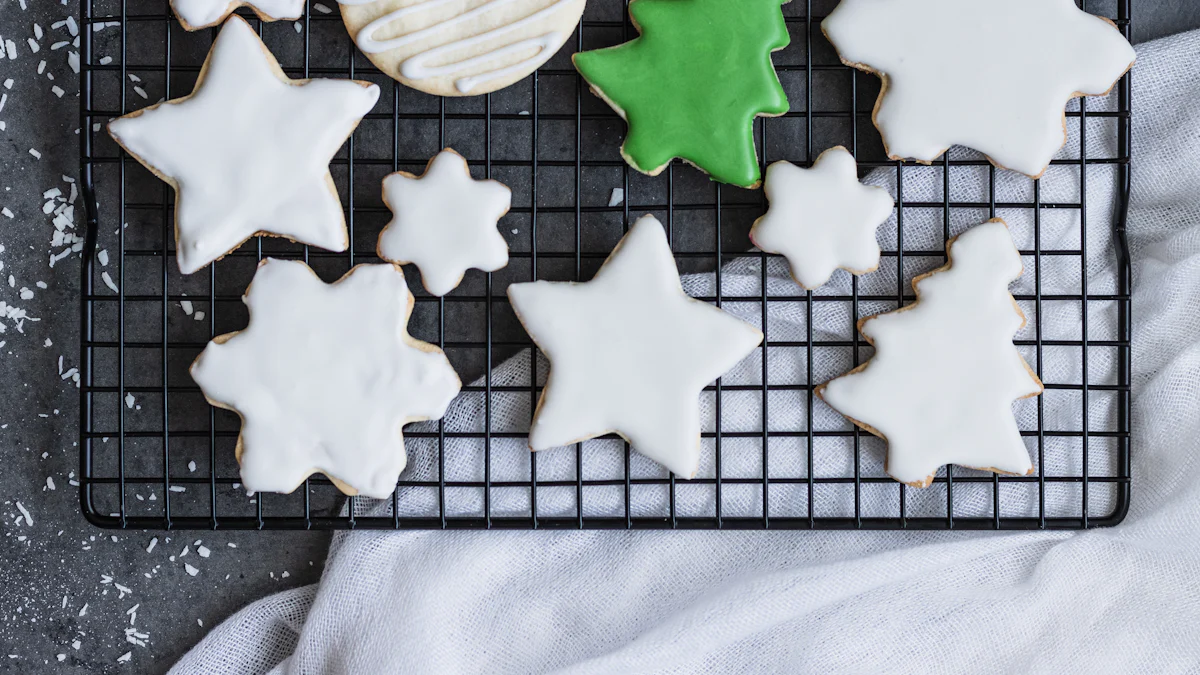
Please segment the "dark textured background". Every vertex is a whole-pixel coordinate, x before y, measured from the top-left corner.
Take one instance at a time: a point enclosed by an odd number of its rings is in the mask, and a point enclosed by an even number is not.
[[[78,257],[47,267],[50,217],[42,214],[43,192],[55,187],[69,191],[61,176],[78,174],[78,80],[67,66],[67,48],[51,50],[53,42],[70,39],[66,28],[50,29],[78,7],[49,0],[26,0],[26,11],[14,0],[0,4],[0,37],[17,43],[17,61],[0,60],[0,82],[13,78],[0,118],[7,126],[0,134],[0,207],[10,209],[14,218],[0,217],[0,300],[25,309],[37,322],[25,321],[22,334],[9,319],[0,353],[0,502],[0,672],[53,672],[70,669],[94,672],[162,672],[212,626],[249,602],[271,592],[318,580],[329,537],[326,533],[193,532],[165,533],[100,531],[88,525],[79,514],[77,490],[68,484],[77,466],[77,390],[57,373],[77,364]],[[1200,4],[1191,0],[1135,0],[1134,37],[1140,42],[1200,25]],[[146,648],[129,644],[125,638],[135,604],[137,632],[148,635]],[[26,42],[36,21],[46,33],[39,53],[32,55]],[[18,500],[29,511],[34,523],[28,526],[16,506]],[[195,540],[212,551],[206,560],[197,554]],[[35,72],[42,59],[55,81]],[[184,562],[200,569],[196,577],[185,573]],[[132,650],[131,662],[119,665],[117,658]],[[66,91],[60,99],[50,90],[55,84]],[[153,536],[159,539],[152,553],[145,550]],[[33,298],[21,299],[22,287],[33,291]],[[42,153],[38,160],[29,153],[30,147]],[[57,489],[45,488],[49,476]],[[118,584],[130,590],[123,598]]]

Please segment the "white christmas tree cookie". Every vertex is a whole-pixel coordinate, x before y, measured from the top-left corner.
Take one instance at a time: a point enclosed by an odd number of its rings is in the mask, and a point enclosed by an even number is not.
[[[185,275],[195,272],[258,234],[277,236],[335,251],[345,250],[348,242],[343,211],[327,164],[379,97],[377,85],[351,80],[289,80],[260,39],[244,20],[234,15],[224,24],[205,62],[193,92],[185,97],[157,104],[109,122],[108,129],[113,138],[135,158],[176,190],[176,245],[179,268]]]
[[[868,362],[817,389],[820,398],[864,429],[888,440],[887,472],[898,481],[917,487],[929,486],[938,468],[949,463],[1007,474],[1026,475],[1034,470],[1011,409],[1014,400],[1041,394],[1043,385],[1017,351],[1011,339],[1026,321],[1007,288],[1022,273],[1022,262],[1003,220],[993,220],[966,231],[948,244],[949,264],[913,280],[918,302],[900,309],[859,321],[859,330],[876,351]]]
[[[303,15],[305,0],[170,0],[170,4],[184,30],[193,31],[218,25],[238,8],[244,6],[250,7],[261,21],[273,21],[283,19],[296,19]]]
[[[539,281],[509,285],[508,294],[519,320],[551,362],[551,371],[535,412],[529,440],[531,450],[544,450],[615,432],[629,441],[636,450],[684,478],[694,477],[699,467],[700,435],[699,397],[703,388],[752,352],[763,340],[762,332],[715,307],[685,295],[663,227],[653,216],[645,215],[634,224],[590,282],[580,283]]]
[[[498,220],[508,211],[511,201],[511,190],[496,180],[472,180],[466,160],[453,150],[445,149],[432,159],[421,177],[405,172],[390,173],[383,181],[383,200],[393,212],[393,218],[380,235],[376,251],[381,258],[398,264],[413,263],[418,267],[426,291],[437,296],[446,295],[460,283],[467,269],[474,268],[489,272],[501,269],[508,263],[508,245],[497,229]]]
[[[384,73],[408,86],[430,94],[445,96],[479,95],[503,88],[527,76],[553,56],[572,34],[582,15],[585,0],[339,0],[343,21],[359,49]]]
[[[880,75],[885,82],[872,114],[890,158],[931,162],[956,143],[983,152],[994,164],[1038,178],[1066,140],[1064,106],[1073,96],[1104,95],[1135,61],[1134,49],[1110,21],[1081,11],[1072,0],[843,0],[821,25],[845,64]]]
[[[885,189],[862,185],[858,179],[856,160],[844,147],[837,146],[822,153],[808,171],[785,161],[774,162],[767,169],[764,188],[770,206],[767,213],[755,221],[750,233],[751,240],[763,251],[781,254],[787,259],[794,279],[806,289],[815,289],[827,281],[835,269],[841,268],[859,276],[878,268],[880,252],[875,233],[877,227],[889,218],[895,203]]]
[[[243,421],[236,449],[243,483],[250,492],[291,492],[314,472],[326,473],[344,493],[388,498],[407,462],[401,428],[409,422],[441,418],[462,384],[441,350],[408,335],[407,326],[414,300],[405,283],[403,272],[393,265],[358,265],[334,284],[325,284],[302,262],[265,259],[243,297],[251,317],[245,330],[214,338],[191,366],[191,375],[211,404],[237,412]]]

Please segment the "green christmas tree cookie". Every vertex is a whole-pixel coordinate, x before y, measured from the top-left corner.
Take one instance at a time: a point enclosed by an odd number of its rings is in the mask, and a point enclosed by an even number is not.
[[[751,188],[759,185],[761,176],[753,139],[753,121],[757,115],[778,116],[788,111],[788,103],[771,61],[771,52],[781,49],[790,42],[779,0],[633,0],[628,9],[641,37],[619,46],[574,54],[573,61],[594,92],[612,106],[627,122],[629,129],[621,151],[626,161],[638,171],[656,176],[677,156],[707,172],[714,180]]]

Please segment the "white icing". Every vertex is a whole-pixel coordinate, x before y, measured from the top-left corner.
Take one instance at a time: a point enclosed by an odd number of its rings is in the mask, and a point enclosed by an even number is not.
[[[335,284],[325,284],[302,262],[267,259],[260,266],[244,298],[250,314],[249,326],[222,343],[210,342],[190,370],[208,400],[237,411],[243,419],[240,439],[242,482],[250,492],[290,492],[315,470],[335,478],[369,497],[389,498],[406,461],[401,427],[408,422],[440,418],[462,385],[443,352],[406,334],[413,301],[401,271],[392,265],[359,265]]]
[[[1074,94],[1097,95],[1105,93],[1135,60],[1134,50],[1117,29],[1105,21],[1080,10],[1072,0],[843,0],[821,25],[845,62],[865,66],[886,76],[888,85],[874,116],[890,156],[932,162],[954,143],[985,152],[995,163],[1031,176],[1039,176],[1065,141],[1062,110]]]
[[[684,293],[662,225],[651,215],[638,219],[590,283],[568,283],[541,281],[509,285],[508,294],[520,321],[551,362],[551,369],[530,433],[530,448],[541,450],[615,432],[629,440],[633,448],[684,478],[692,478],[698,469],[700,445],[699,395],[705,386],[737,364],[763,341],[760,330]]]
[[[455,85],[460,93],[468,94],[480,84],[523,70],[542,62],[561,47],[566,38],[561,32],[551,31],[539,36],[499,46],[485,53],[458,61],[452,61],[435,67],[428,64],[444,59],[447,54],[470,49],[516,32],[555,13],[576,0],[557,0],[552,4],[519,20],[498,26],[469,37],[458,38],[456,30],[468,24],[489,25],[489,16],[515,3],[522,3],[528,0],[488,0],[477,7],[435,23],[425,28],[390,39],[376,40],[374,34],[392,22],[421,13],[432,12],[446,5],[461,5],[463,0],[421,0],[416,3],[385,14],[367,25],[356,35],[356,44],[364,53],[380,53],[422,42],[438,34],[455,38],[412,56],[402,62],[400,72],[406,78],[420,80],[463,72],[498,61],[510,55],[536,49],[531,56],[514,64],[456,80]],[[340,4],[367,4],[361,0],[351,0]]]
[[[347,237],[341,203],[334,191],[327,164],[379,96],[379,87],[345,80],[315,79],[300,85],[285,79],[260,39],[242,18],[234,16],[224,24],[207,59],[204,77],[192,95],[113,120],[108,127],[114,138],[143,164],[174,183],[178,191],[176,214],[178,264],[184,274],[195,272],[261,231],[338,252],[346,249]]]
[[[304,0],[254,0],[249,2],[218,0],[170,0],[172,9],[187,29],[194,30],[219,24],[241,4],[247,4],[260,15],[272,20],[287,19],[297,19],[303,14]]]
[[[756,221],[750,233],[751,240],[763,251],[785,255],[796,282],[808,289],[815,289],[826,282],[835,269],[842,268],[856,274],[862,274],[877,268],[880,256],[875,230],[891,215],[895,203],[886,190],[861,184],[858,179],[856,160],[845,148],[838,146],[823,152],[810,169],[805,170],[785,161],[775,162],[767,168],[764,187],[770,206],[768,212]]]
[[[917,283],[918,303],[871,318],[863,323],[860,331],[875,345],[875,354],[864,369],[833,379],[820,394],[823,400],[844,415],[879,432],[888,442],[887,472],[898,481],[914,485],[925,484],[939,467],[950,463],[1023,475],[1033,471],[1030,458],[1013,416],[1012,401],[1041,393],[1042,389],[1011,341],[1025,321],[1007,288],[1022,273],[1022,262],[1003,221],[996,220],[974,227],[958,237],[950,247],[952,267],[926,276]]]
[[[400,263],[414,263],[420,271],[423,285],[433,295],[444,296],[458,285],[467,269],[474,268],[489,272],[501,269],[508,263],[508,245],[497,229],[497,222],[510,208],[511,190],[495,180],[472,180],[465,158],[450,150],[444,150],[434,157],[424,174],[418,178],[400,173],[389,174],[383,181],[384,200],[393,213],[393,219],[379,235],[378,255],[385,260]]]

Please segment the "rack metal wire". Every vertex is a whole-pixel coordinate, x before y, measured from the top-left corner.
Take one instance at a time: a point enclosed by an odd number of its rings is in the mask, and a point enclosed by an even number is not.
[[[81,166],[88,225],[82,265],[80,372],[80,484],[82,513],[98,527],[168,529],[496,528],[711,529],[1076,529],[1117,524],[1128,509],[1130,488],[1130,267],[1124,232],[1130,179],[1130,76],[1115,90],[1115,110],[1096,111],[1083,102],[1067,116],[1080,135],[1079,158],[1054,161],[1078,171],[1079,200],[1043,202],[1041,183],[1034,183],[1029,201],[997,201],[995,169],[979,156],[948,155],[926,170],[941,171],[942,199],[914,201],[899,188],[896,244],[882,254],[896,284],[890,293],[864,289],[855,277],[849,293],[768,293],[766,256],[750,248],[744,232],[765,207],[763,194],[715,184],[678,162],[653,180],[630,171],[616,151],[624,126],[570,68],[569,52],[624,42],[635,35],[624,0],[592,0],[573,40],[538,72],[513,87],[483,97],[449,100],[419,94],[389,80],[357,53],[336,12],[316,2],[299,22],[262,23],[242,9],[291,77],[350,77],[378,82],[385,93],[332,164],[351,234],[348,253],[331,253],[275,240],[253,240],[200,273],[183,278],[173,263],[173,193],[108,140],[103,123],[162,98],[188,94],[216,30],[184,33],[162,0],[82,0]],[[493,275],[470,271],[462,287],[444,299],[424,295],[417,284],[413,334],[443,347],[468,385],[462,391],[483,401],[485,423],[479,431],[432,427],[406,432],[411,453],[430,452],[437,469],[431,481],[402,476],[387,514],[345,503],[330,481],[316,475],[292,495],[244,495],[233,456],[237,416],[207,406],[186,369],[211,336],[245,327],[241,293],[263,255],[304,259],[329,281],[356,263],[374,261],[374,239],[389,215],[378,195],[381,176],[397,169],[418,170],[445,145],[464,153],[476,175],[497,178],[514,187],[514,206],[502,224],[512,250],[510,267]],[[588,280],[632,218],[655,212],[666,225],[681,271],[715,273],[714,304],[757,303],[765,335],[759,384],[714,384],[715,429],[703,435],[716,456],[713,476],[679,482],[666,472],[642,471],[624,443],[621,473],[596,477],[585,469],[590,450],[576,443],[572,470],[549,470],[531,453],[524,477],[493,476],[494,444],[524,438],[523,431],[493,426],[493,404],[500,396],[538,398],[538,362],[502,291],[508,282],[540,278]],[[942,211],[944,239],[950,237],[952,215],[1032,209],[1034,245],[1022,249],[1034,291],[1015,295],[1030,312],[1035,334],[1016,341],[1040,376],[1049,350],[1075,350],[1083,361],[1079,382],[1046,382],[1047,392],[1079,398],[1083,421],[1080,429],[1047,429],[1040,397],[1035,427],[1022,430],[1038,467],[1031,476],[998,476],[957,468],[940,471],[932,487],[916,492],[878,472],[882,445],[848,425],[825,429],[813,420],[823,355],[836,352],[857,365],[870,351],[855,330],[835,341],[813,335],[827,306],[842,305],[854,319],[912,302],[910,278],[945,261],[944,251],[905,247],[905,214],[918,209]],[[878,82],[839,64],[818,25],[834,1],[794,0],[784,7],[793,44],[774,58],[793,106],[788,115],[755,123],[762,164],[784,158],[807,167],[832,138],[852,149],[864,169],[889,168],[900,187],[917,165],[887,160],[869,117]],[[1117,275],[1110,293],[1088,292],[1087,265],[1071,292],[1042,288],[1043,270],[1087,256],[1087,169],[1100,165],[1113,169],[1118,186],[1110,251]],[[1078,245],[1060,250],[1042,247],[1042,213],[1078,210]],[[723,294],[722,265],[757,257],[761,292],[750,297]],[[756,395],[763,410],[760,430],[722,430],[722,401]],[[768,308],[790,302],[806,319],[805,340],[771,339]],[[1083,329],[1074,340],[1043,336],[1042,316],[1068,306],[1079,312]],[[986,171],[989,199],[956,199],[949,187],[951,171]],[[847,442],[853,458],[835,475],[822,475],[813,457],[827,440]],[[521,386],[494,382],[493,368],[513,356],[528,358],[533,380]],[[732,452],[754,452],[761,458],[757,475],[724,475],[722,461]],[[757,514],[725,512],[726,493],[749,490],[761,495]],[[679,512],[676,496],[683,489],[712,490],[706,513]],[[786,394],[804,405],[803,419],[775,424],[773,397]],[[1115,381],[1089,381],[1088,359],[1102,350],[1115,360]],[[1131,0],[1115,0],[1099,9],[1083,8],[1109,16],[1128,38]],[[592,514],[586,504],[596,490],[615,490],[624,511]],[[1096,338],[1088,331],[1088,315],[1100,307],[1115,315],[1116,333]],[[662,512],[637,513],[630,505],[639,490],[666,491]],[[802,355],[803,373],[779,374],[768,357],[779,349]],[[1048,451],[1077,454],[1073,473],[1047,476],[1045,460]],[[538,494],[568,494],[574,513],[542,514]],[[525,512],[492,512],[499,492],[524,494]],[[1089,416],[1089,400],[1099,397],[1112,406],[1113,421],[1099,426]],[[1114,156],[1090,158],[1087,148],[1102,133],[1112,137]],[[398,506],[420,490],[430,496],[428,513],[412,513]],[[455,439],[477,441],[481,452],[468,460],[446,448]],[[825,511],[818,494],[831,489],[847,496],[839,509]],[[793,469],[781,476],[772,469],[779,453],[792,453]],[[960,510],[968,495],[986,495],[984,512]],[[1055,491],[1070,491],[1069,509],[1049,508]],[[885,494],[885,510],[868,509],[865,493]],[[455,462],[481,460],[480,473],[457,472]],[[624,190],[624,203],[608,206],[612,187]],[[474,510],[455,506],[469,492]]]

